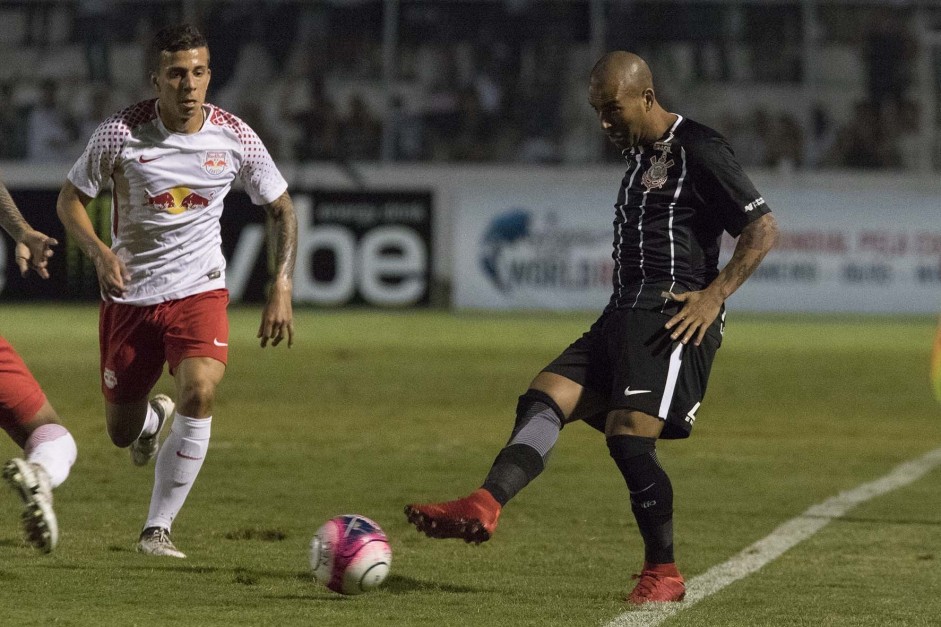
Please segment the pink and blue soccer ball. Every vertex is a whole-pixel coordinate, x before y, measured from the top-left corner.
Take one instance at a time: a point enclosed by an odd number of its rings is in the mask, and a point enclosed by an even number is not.
[[[347,595],[355,595],[374,589],[386,579],[391,566],[391,551],[386,535],[377,523],[363,516],[350,514],[332,518],[319,528],[310,544],[310,564],[315,578],[333,591]]]

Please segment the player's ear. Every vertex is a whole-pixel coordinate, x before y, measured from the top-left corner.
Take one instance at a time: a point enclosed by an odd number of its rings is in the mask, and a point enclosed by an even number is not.
[[[158,89],[158,78],[156,73],[151,73],[150,75],[150,79],[152,86],[156,89]]]
[[[645,102],[645,111],[649,112],[652,108],[656,100],[655,94],[653,89],[648,87],[648,88],[644,90],[643,95]]]

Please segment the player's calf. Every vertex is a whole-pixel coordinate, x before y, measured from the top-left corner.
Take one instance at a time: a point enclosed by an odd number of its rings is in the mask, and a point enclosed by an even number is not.
[[[163,394],[157,394],[148,404],[148,413],[142,433],[129,447],[132,461],[136,466],[144,466],[156,455],[159,449],[159,435],[166,421],[174,413],[174,403],[169,397]],[[150,423],[150,429],[147,428]]]

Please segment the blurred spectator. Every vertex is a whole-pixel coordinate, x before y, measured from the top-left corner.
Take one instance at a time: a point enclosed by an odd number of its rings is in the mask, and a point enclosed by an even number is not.
[[[758,106],[743,120],[729,113],[719,126],[731,145],[738,160],[743,166],[754,167],[770,167],[789,170],[802,165],[804,161],[804,135],[803,128],[794,116],[788,113],[770,114],[764,107]]]
[[[0,159],[20,159],[26,155],[26,112],[15,104],[13,97],[14,83],[0,83]]]
[[[930,144],[924,134],[920,132],[920,109],[917,103],[909,99],[905,99],[899,103],[899,109],[891,115],[891,126],[895,127],[892,133],[898,151],[900,162],[903,168],[915,171],[925,167],[925,161],[930,159]]]
[[[880,116],[886,113],[886,108],[890,106],[898,109],[901,102],[905,97],[911,82],[911,70],[916,50],[915,41],[898,9],[885,7],[874,9],[870,26],[864,41],[863,50],[867,68],[867,86],[869,99]]]
[[[461,90],[458,97],[458,110],[460,118],[459,128],[453,139],[450,158],[457,161],[486,161],[491,158],[489,141],[491,129],[483,112],[476,90],[472,87],[468,87]]]
[[[855,104],[853,118],[838,131],[833,147],[824,163],[831,166],[868,169],[899,166],[900,158],[884,127],[880,122],[880,117],[876,106],[868,101],[862,101]]]
[[[50,2],[26,2],[26,30],[24,43],[28,46],[46,47],[49,43],[49,34],[51,30],[52,14],[56,7],[54,3]]]
[[[762,107],[758,107],[743,119],[728,116],[721,126],[724,134],[731,145],[738,160],[744,167],[763,167],[769,164],[769,142],[771,130],[771,115]]]
[[[811,114],[811,127],[809,131],[808,165],[812,166],[825,165],[826,157],[833,149],[836,138],[836,125],[823,104],[817,103],[813,108]]]
[[[85,105],[74,123],[76,130],[77,150],[73,149],[73,154],[77,156],[84,150],[87,139],[91,137],[99,125],[114,112],[116,108],[120,108],[127,103],[116,104],[111,96],[111,90],[104,84],[93,85]]]
[[[235,114],[241,119],[251,128],[255,131],[259,138],[269,151],[270,155],[284,156],[280,143],[280,138],[278,134],[273,131],[267,121],[264,110],[257,99],[245,99]]]
[[[312,80],[309,84],[310,99],[305,108],[294,114],[294,121],[299,129],[299,137],[295,145],[294,156],[302,161],[335,160],[339,155],[340,119],[333,103],[328,99],[324,97],[322,86],[317,85]]]
[[[424,107],[425,127],[428,133],[430,158],[435,161],[444,161],[450,158],[454,136],[458,133],[462,123],[461,119],[459,90],[456,61],[454,55],[446,45],[425,46],[425,63],[430,64],[435,59],[438,67],[428,78],[432,81],[428,84]],[[428,70],[420,71],[419,77]]]
[[[210,100],[249,121],[277,159],[328,160],[335,158],[544,163],[622,162],[614,147],[596,136],[596,121],[587,107],[582,83],[593,36],[597,36],[588,3],[527,0],[467,4],[436,1],[402,4],[395,62],[389,77],[384,74],[382,3],[371,0],[269,2],[264,0],[142,3],[113,0],[10,2],[22,7],[24,59],[48,57],[42,50],[59,43],[84,48],[90,82],[111,87],[111,109],[153,95],[143,67],[144,49],[153,29],[169,21],[196,20],[207,25],[213,54]],[[800,98],[804,28],[800,3],[704,6],[671,2],[613,3],[605,7],[604,45],[643,52],[687,80],[672,84],[684,114],[703,119],[718,118],[714,95],[723,80],[743,101],[718,124],[743,164],[750,167],[921,167],[938,133],[917,126],[924,90],[914,90],[917,44],[913,29],[916,12],[895,7],[853,8],[833,13],[821,9],[820,29],[812,42],[834,48],[860,72],[847,72],[846,91],[838,94],[826,84],[818,93],[826,97],[806,120],[789,113],[799,109],[775,98]],[[72,124],[65,109],[38,104],[30,115],[38,78],[17,79],[18,67],[3,75],[15,84],[0,87],[0,158],[64,159],[60,146],[74,135],[72,127],[87,123],[83,89],[66,102],[78,119]],[[826,113],[846,110],[846,94],[865,91],[874,111],[860,104],[850,120],[833,120]],[[350,90],[361,94],[357,102],[344,102]],[[392,94],[382,93],[385,78],[391,78]],[[670,94],[659,91],[660,100],[669,106]]]
[[[113,32],[112,17],[116,8],[107,0],[79,0],[77,4],[76,13],[73,26],[79,36],[74,38],[83,41],[89,81],[111,85],[110,55],[110,42]]]
[[[391,126],[392,158],[397,160],[412,161],[423,159],[427,157],[427,149],[423,117],[414,105],[407,102],[400,96],[393,96],[391,104],[391,116],[389,122]]]
[[[792,170],[802,165],[804,160],[804,135],[802,127],[795,117],[786,113],[781,113],[773,120],[769,139],[767,143],[768,151],[766,165],[785,170]]]
[[[379,160],[382,134],[382,122],[372,114],[366,105],[361,95],[355,93],[350,96],[347,114],[340,119],[338,133],[339,156],[346,160]]]
[[[759,82],[777,83],[799,81],[802,75],[801,48],[802,43],[801,8],[799,4],[779,3],[755,3],[744,6],[744,33],[750,45],[752,57],[750,74]]]
[[[562,159],[558,140],[561,134],[561,117],[562,107],[561,98],[554,88],[555,84],[551,81],[540,81],[520,95],[521,101],[518,106],[518,121],[523,137],[515,158],[528,163],[556,163]]]
[[[40,99],[29,112],[27,122],[27,158],[36,162],[51,162],[69,160],[74,156],[67,149],[75,137],[70,120],[59,108],[57,102],[57,83],[50,79],[46,79],[40,84]]]

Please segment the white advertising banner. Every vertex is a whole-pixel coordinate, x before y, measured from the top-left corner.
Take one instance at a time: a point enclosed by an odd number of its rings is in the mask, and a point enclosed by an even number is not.
[[[781,232],[778,244],[744,286],[729,299],[729,306],[742,310],[805,312],[936,313],[941,309],[941,180],[936,174],[928,181],[883,174],[876,176],[796,176],[784,181],[756,181],[778,218]],[[730,257],[734,242],[724,241],[722,264]]]
[[[935,313],[941,308],[941,180],[885,175],[817,175],[755,176],[754,182],[775,213],[782,233],[778,244],[747,283],[728,301],[731,308],[743,311]],[[614,208],[619,181],[619,172],[604,168],[593,174],[535,171],[526,176],[517,172],[479,184],[455,186],[453,285],[455,306],[462,308],[516,309],[600,310],[610,297]],[[721,264],[729,259],[735,241],[725,237]]]
[[[534,170],[530,175],[491,179],[482,184],[461,185],[456,189],[453,252],[453,297],[455,305],[462,308],[518,309],[601,310],[611,294],[613,223],[613,202],[616,197],[618,179],[570,176],[561,171]]]

